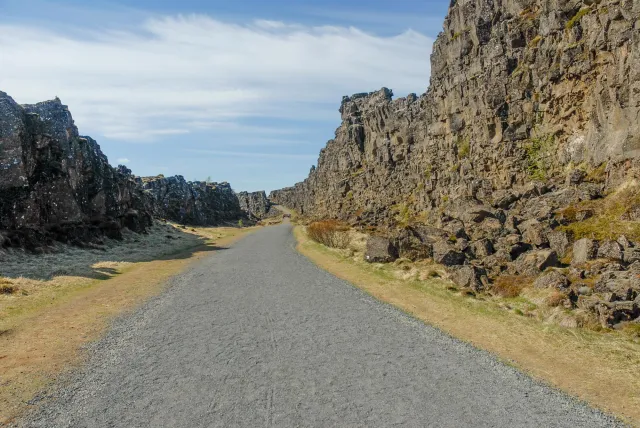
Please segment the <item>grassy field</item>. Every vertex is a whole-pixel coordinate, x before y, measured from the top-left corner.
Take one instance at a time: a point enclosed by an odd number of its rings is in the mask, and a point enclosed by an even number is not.
[[[438,278],[442,273],[436,265],[414,264],[369,265],[351,251],[330,249],[309,239],[302,226],[295,229],[299,251],[324,269],[362,289],[377,299],[391,304],[417,318],[477,347],[491,352],[534,377],[580,398],[605,411],[618,415],[629,423],[640,426],[640,343],[616,332],[606,333],[574,328],[567,328],[521,315],[521,311],[513,311],[508,299],[497,301],[456,291],[449,282]]]
[[[105,242],[101,249],[85,250],[60,246],[51,254],[36,255],[19,252],[8,252],[1,255],[2,271],[0,301],[0,425],[6,424],[29,407],[28,402],[41,391],[47,388],[60,374],[83,361],[82,346],[100,337],[114,317],[133,309],[150,297],[161,292],[167,279],[185,269],[191,263],[219,248],[227,246],[254,228],[213,228],[183,229],[167,224],[157,224],[149,235],[128,234],[123,242]]]

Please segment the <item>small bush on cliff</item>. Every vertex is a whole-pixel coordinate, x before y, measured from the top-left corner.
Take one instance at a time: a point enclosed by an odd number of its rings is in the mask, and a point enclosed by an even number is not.
[[[536,138],[532,138],[525,147],[527,162],[527,169],[531,178],[537,180],[547,180],[550,167],[550,158],[552,157],[555,140],[553,135],[545,136]]]
[[[329,247],[342,249],[347,248],[349,242],[348,227],[341,223],[335,220],[328,220],[324,221],[312,222],[307,228],[307,233],[310,238],[315,241]]]
[[[565,27],[567,30],[571,30],[575,25],[577,25],[584,16],[591,12],[591,8],[587,7],[578,11],[575,16],[570,19],[566,24]]]

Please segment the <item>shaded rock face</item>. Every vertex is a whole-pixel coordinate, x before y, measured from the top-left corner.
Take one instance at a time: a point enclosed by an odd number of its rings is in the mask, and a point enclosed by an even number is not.
[[[33,105],[19,105],[5,93],[0,92],[0,233],[4,246],[15,246],[36,247],[54,240],[78,244],[96,239],[103,235],[119,239],[123,226],[142,233],[152,220],[150,213],[145,207],[144,195],[137,186],[131,171],[124,167],[112,168],[94,139],[80,136],[69,111],[58,99]]]
[[[563,177],[564,165],[585,163],[595,167],[608,160],[608,185],[612,186],[629,176],[636,169],[640,145],[640,33],[637,22],[640,15],[640,3],[632,0],[604,0],[600,2],[569,0],[499,2],[491,0],[461,0],[452,3],[442,31],[435,43],[431,61],[431,83],[427,94],[393,100],[389,89],[344,98],[340,109],[342,124],[320,154],[318,165],[304,182],[272,193],[270,200],[312,216],[357,220],[373,225],[392,221],[404,204],[414,213],[429,211],[456,197],[471,196],[504,209],[514,203],[521,191],[509,195],[503,192],[522,188],[533,179],[575,185],[583,178]]]
[[[145,194],[149,197],[151,209],[154,216],[184,224],[207,226],[220,224],[225,222],[236,221],[244,216],[238,198],[228,183],[187,182],[182,176],[165,177],[161,175],[154,177],[146,177],[138,179]]]
[[[240,207],[250,218],[258,219],[259,220],[279,214],[279,212],[275,213],[271,203],[267,197],[265,191],[260,191],[256,192],[240,192],[236,194],[239,201]]]

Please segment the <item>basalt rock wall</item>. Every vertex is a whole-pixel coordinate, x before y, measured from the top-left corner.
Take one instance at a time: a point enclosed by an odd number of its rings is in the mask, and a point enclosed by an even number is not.
[[[151,211],[155,217],[166,219],[185,224],[205,226],[217,225],[225,222],[236,221],[245,216],[238,198],[228,183],[187,182],[182,176],[165,177],[161,176],[140,178],[139,182],[151,201]]]
[[[0,246],[24,246],[34,248],[55,240],[77,244],[87,242],[104,235],[119,239],[123,226],[142,233],[151,222],[151,215],[145,208],[144,197],[129,170],[123,167],[112,168],[96,141],[88,137],[80,136],[69,111],[58,99],[33,105],[19,105],[5,93],[0,92]]]
[[[275,210],[264,191],[258,191],[256,192],[241,192],[237,194],[241,209],[251,218],[261,220],[276,215],[280,215],[279,211]]]
[[[577,168],[589,173],[600,168],[605,186],[612,187],[636,175],[640,144],[640,3],[632,0],[508,0],[453,0],[442,31],[435,43],[431,60],[431,83],[425,95],[394,99],[389,89],[344,98],[340,109],[343,122],[321,153],[317,165],[304,182],[272,193],[269,199],[313,217],[335,217],[372,225],[389,224],[406,215],[431,215],[457,197],[473,198],[489,204],[504,203],[504,191],[524,192],[534,182],[561,187],[568,173]]]

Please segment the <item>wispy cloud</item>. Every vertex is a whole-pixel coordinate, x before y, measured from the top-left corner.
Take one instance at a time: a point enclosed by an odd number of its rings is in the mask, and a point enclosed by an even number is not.
[[[82,132],[127,141],[152,141],[168,135],[185,134],[209,127],[238,127],[243,118],[305,118],[311,120],[327,111],[317,107],[333,103],[335,110],[342,95],[389,86],[399,94],[424,91],[428,82],[430,39],[414,30],[391,37],[379,37],[351,27],[316,27],[272,21],[252,21],[242,25],[220,21],[204,15],[155,17],[123,29],[114,28],[97,30],[75,26],[73,33],[24,24],[0,25],[0,49],[3,58],[0,76],[0,88],[25,103],[59,96],[70,108]]]
[[[312,161],[317,159],[317,155],[298,154],[286,153],[270,153],[248,152],[216,150],[198,149],[188,149],[187,152],[198,154],[202,154],[229,157],[252,158],[277,159],[291,159],[308,160]]]
[[[130,159],[126,158],[118,158],[117,160],[118,164],[125,165],[129,164],[131,162]]]

